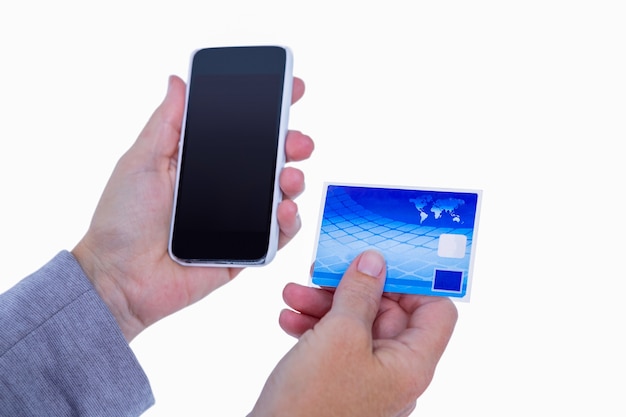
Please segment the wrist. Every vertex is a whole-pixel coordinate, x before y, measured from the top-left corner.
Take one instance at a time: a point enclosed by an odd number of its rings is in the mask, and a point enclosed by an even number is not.
[[[120,271],[115,272],[114,263],[100,258],[95,251],[91,249],[87,242],[83,238],[71,252],[92,284],[98,294],[102,300],[107,306],[118,325],[127,342],[131,341],[146,327],[134,314],[124,290],[120,282],[116,277],[121,275]]]

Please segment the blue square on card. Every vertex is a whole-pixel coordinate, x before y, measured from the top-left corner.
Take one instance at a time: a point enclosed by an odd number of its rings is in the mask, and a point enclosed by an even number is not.
[[[444,291],[457,292],[461,292],[462,288],[462,278],[463,274],[462,271],[458,271],[444,270],[436,269],[433,281],[433,290]]]

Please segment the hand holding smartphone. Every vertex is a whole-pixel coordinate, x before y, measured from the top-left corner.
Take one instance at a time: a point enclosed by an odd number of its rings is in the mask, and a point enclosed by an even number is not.
[[[263,265],[269,263],[277,252],[279,229],[275,213],[282,196],[278,182],[279,174],[285,162],[284,150],[291,96],[293,59],[289,49],[277,46],[248,46],[199,49],[193,54],[187,89],[187,98],[181,135],[169,246],[170,257],[184,265],[217,266],[244,266]]]

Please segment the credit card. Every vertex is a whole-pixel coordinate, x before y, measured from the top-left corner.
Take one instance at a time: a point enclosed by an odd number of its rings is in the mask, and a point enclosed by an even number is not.
[[[348,266],[357,255],[367,249],[376,249],[384,255],[387,263],[387,276],[384,291],[388,292],[453,297],[463,301],[469,301],[482,190],[476,190],[400,187],[331,183],[325,183],[324,187],[314,259],[311,283],[321,287],[336,287]]]

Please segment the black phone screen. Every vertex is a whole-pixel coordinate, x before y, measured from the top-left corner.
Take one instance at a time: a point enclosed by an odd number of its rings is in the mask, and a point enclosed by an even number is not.
[[[184,136],[174,221],[172,228],[172,254],[183,260],[226,260],[249,261],[263,259],[268,249],[276,169],[286,56],[284,49],[276,47],[240,47],[236,48],[215,48],[200,50],[194,55],[189,85]]]

